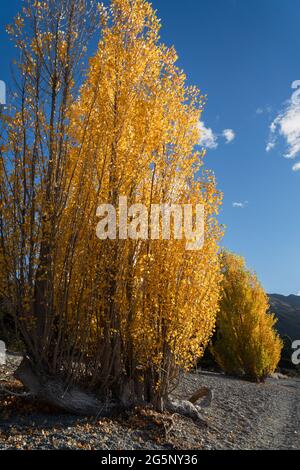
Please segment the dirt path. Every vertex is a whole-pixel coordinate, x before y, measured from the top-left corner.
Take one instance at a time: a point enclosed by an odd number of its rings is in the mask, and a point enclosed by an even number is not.
[[[206,385],[214,390],[214,399],[212,407],[203,412],[211,430],[206,435],[204,448],[221,449],[300,449],[300,379],[279,379],[271,378],[264,384],[254,384],[216,374],[205,372],[199,375],[186,377],[180,391],[181,396],[186,395],[194,388],[197,383]]]
[[[270,415],[266,417],[265,421],[260,429],[258,442],[261,447],[265,448],[288,449],[300,449],[300,380],[284,380],[276,381],[272,380],[270,384],[274,389],[276,398],[270,407],[271,411]]]

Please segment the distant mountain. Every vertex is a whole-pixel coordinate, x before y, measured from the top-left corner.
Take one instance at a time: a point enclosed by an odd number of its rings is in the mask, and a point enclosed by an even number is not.
[[[271,312],[275,314],[278,319],[276,327],[281,337],[285,336],[289,336],[293,342],[295,340],[300,340],[300,296],[293,295],[287,296],[276,294],[269,294],[270,308]]]

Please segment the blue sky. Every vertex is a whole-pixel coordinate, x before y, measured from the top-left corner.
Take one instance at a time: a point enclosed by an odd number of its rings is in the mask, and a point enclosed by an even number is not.
[[[227,227],[223,245],[244,256],[249,266],[255,270],[267,291],[285,294],[298,293],[300,289],[300,171],[295,171],[300,160],[300,105],[291,103],[292,83],[300,79],[300,2],[296,0],[155,0],[151,2],[162,20],[162,40],[169,45],[175,45],[179,55],[179,64],[186,72],[190,82],[198,86],[209,97],[203,116],[208,146],[216,148],[207,149],[206,166],[214,171],[220,188],[224,193],[224,202],[220,218]],[[5,32],[5,26],[22,5],[20,0],[1,2],[0,30],[1,52],[0,80],[5,80],[9,84],[10,64],[16,53]],[[233,130],[235,137],[227,133],[227,140],[222,134],[225,129]],[[273,134],[269,128],[273,122]]]

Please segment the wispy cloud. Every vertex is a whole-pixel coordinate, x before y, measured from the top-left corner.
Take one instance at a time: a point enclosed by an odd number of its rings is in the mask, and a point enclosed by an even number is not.
[[[226,129],[224,130],[223,130],[222,134],[225,139],[226,139],[226,143],[228,144],[234,140],[235,138],[235,132],[231,129]]]
[[[245,202],[233,202],[232,206],[235,208],[239,208],[243,209],[248,205],[248,201],[243,201]]]
[[[200,142],[199,142],[201,146],[211,149],[216,149],[218,146],[217,139],[217,135],[215,134],[214,133],[212,129],[205,126],[204,122],[200,121],[199,123],[200,137]]]
[[[296,163],[295,163],[292,168],[293,171],[295,172],[300,171],[300,162]]]
[[[272,141],[268,142],[267,146],[266,147],[266,151],[269,152],[274,148],[276,144],[274,143],[276,142],[270,142]]]
[[[296,158],[300,153],[300,84],[300,80],[293,82],[292,87],[294,91],[291,98],[285,103],[282,109],[270,125],[270,131],[269,140],[266,147],[266,151],[269,152],[277,145],[278,137],[280,136],[285,140],[286,150],[283,157],[292,159]]]
[[[198,125],[200,133],[200,137],[199,144],[204,147],[210,149],[215,149],[217,148],[219,144],[218,140],[221,136],[225,138],[226,145],[227,144],[228,144],[234,140],[236,135],[234,131],[231,129],[225,129],[220,133],[216,133],[210,128],[205,126],[205,123],[201,120]]]
[[[270,114],[272,111],[272,107],[268,105],[263,107],[259,107],[256,109],[256,113],[257,115]]]

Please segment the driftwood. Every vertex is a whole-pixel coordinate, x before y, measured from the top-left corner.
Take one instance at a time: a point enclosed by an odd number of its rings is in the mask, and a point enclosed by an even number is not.
[[[201,416],[199,407],[196,406],[190,402],[185,400],[179,400],[175,399],[173,400],[169,400],[169,401],[166,407],[167,411],[177,414],[185,416],[191,418],[196,421],[203,421]]]
[[[120,410],[120,407],[115,404],[101,402],[92,394],[85,392],[78,387],[71,385],[68,389],[63,382],[58,379],[43,379],[38,376],[33,369],[29,360],[25,357],[14,374],[15,378],[22,382],[25,387],[29,390],[30,394],[45,402],[62,409],[73,414],[89,416],[104,417],[110,416]]]
[[[31,392],[25,392],[21,393],[12,391],[1,385],[0,386],[0,392],[3,392],[12,396],[24,398],[25,397],[33,396]]]
[[[129,404],[127,393],[123,398],[122,403],[102,402],[94,395],[83,390],[77,386],[71,385],[67,388],[65,383],[57,378],[42,378],[37,375],[28,358],[24,358],[14,374],[15,378],[22,382],[31,395],[39,399],[73,414],[100,417],[110,417],[133,407],[134,403]],[[206,387],[202,387],[195,392],[188,400],[168,399],[165,405],[165,410],[174,413],[186,416],[203,423],[201,416],[201,411],[203,407],[210,406],[213,395],[211,390]],[[200,404],[196,403],[202,398],[206,399]]]
[[[206,387],[201,387],[187,400],[179,400],[177,399],[169,400],[166,408],[170,412],[186,416],[196,421],[206,424],[203,420],[201,416],[201,412],[202,408],[210,406],[213,398],[213,391]],[[204,398],[200,404],[196,403],[202,398]]]
[[[194,394],[187,400],[193,404],[195,404],[201,399],[199,398],[204,398],[204,399],[201,403],[201,407],[208,407],[211,405],[213,398],[213,391],[207,387],[203,386],[194,393]]]

